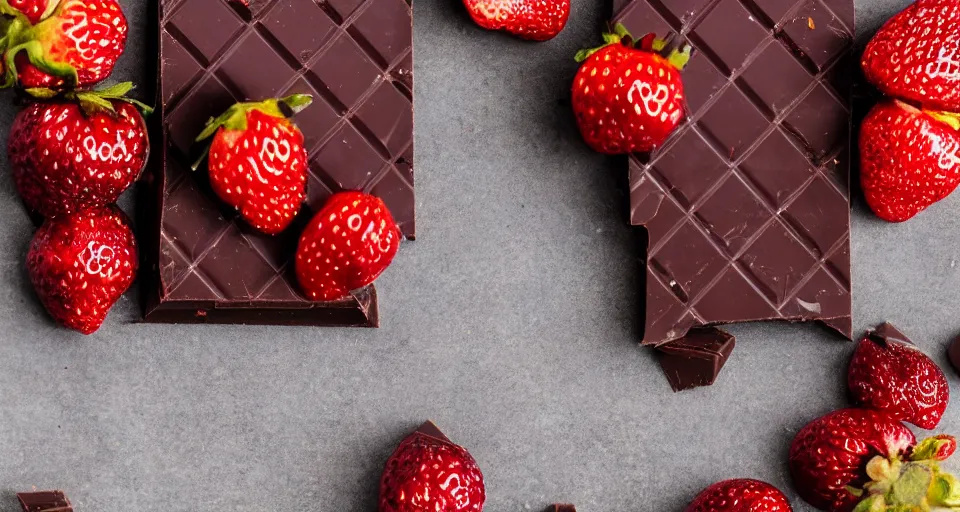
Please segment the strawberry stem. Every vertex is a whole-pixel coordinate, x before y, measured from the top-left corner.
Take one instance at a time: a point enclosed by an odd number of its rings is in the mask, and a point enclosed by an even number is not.
[[[611,31],[603,34],[604,44],[598,47],[580,50],[575,56],[575,60],[580,64],[602,49],[615,44],[622,44],[627,47],[659,54],[665,58],[671,65],[681,70],[686,66],[692,55],[692,48],[689,44],[683,45],[673,43],[673,36],[666,39],[658,39],[654,33],[648,34],[639,40],[635,40],[623,24],[617,23]]]
[[[926,439],[916,445],[906,461],[897,456],[890,457],[880,456],[875,457],[867,464],[866,472],[871,481],[864,486],[862,493],[852,493],[862,497],[853,512],[891,512],[947,509],[960,511],[960,482],[955,476],[940,469],[939,463],[951,455],[956,446],[956,440],[951,436],[942,435]]]

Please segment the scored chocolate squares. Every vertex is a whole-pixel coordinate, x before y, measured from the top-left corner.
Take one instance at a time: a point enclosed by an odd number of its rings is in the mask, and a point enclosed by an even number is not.
[[[851,83],[858,66],[851,61],[854,29],[853,0],[805,0],[664,2],[657,0],[614,0],[614,20],[638,38],[650,33],[691,44],[695,52],[682,73],[687,102],[687,118],[662,147],[650,154],[630,156],[631,224],[647,228],[644,344],[658,345],[684,336],[691,328],[757,320],[818,321],[851,339],[850,225],[849,192],[851,124]]]
[[[150,228],[142,243],[148,263],[145,321],[167,323],[226,323],[304,325],[378,326],[377,292],[371,284],[340,300],[324,303],[307,300],[294,274],[294,257],[303,228],[334,194],[346,190],[366,192],[383,200],[406,239],[416,237],[414,204],[412,7],[407,0],[370,0],[351,2],[319,2],[312,0],[160,0],[160,89],[163,147],[152,177],[153,192]],[[304,208],[289,227],[276,237],[257,232],[213,193],[207,173],[190,171],[199,150],[195,140],[211,118],[215,118],[237,103],[298,95],[310,95],[314,102],[293,119],[303,134],[309,165]]]

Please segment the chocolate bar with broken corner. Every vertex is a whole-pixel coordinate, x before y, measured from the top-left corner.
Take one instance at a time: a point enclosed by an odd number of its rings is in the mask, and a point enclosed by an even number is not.
[[[17,498],[21,506],[23,512],[73,512],[72,506],[63,491],[45,491],[26,493],[18,493]]]
[[[160,62],[158,99],[162,114],[161,140],[152,171],[151,232],[143,243],[146,263],[145,321],[164,323],[225,323],[376,327],[378,323],[377,293],[372,285],[354,293],[351,297],[332,303],[307,302],[299,290],[292,264],[301,230],[334,192],[358,189],[383,198],[406,238],[415,238],[415,206],[413,182],[413,97],[412,10],[409,0],[330,1],[300,0],[160,0],[159,29]],[[240,220],[236,212],[218,201],[203,170],[192,172],[190,167],[200,149],[194,142],[209,118],[218,116],[234,103],[286,96],[295,93],[311,94],[315,102],[294,119],[303,132],[310,159],[307,200],[294,225],[277,238],[259,234]]]
[[[699,387],[713,385],[735,347],[735,337],[717,328],[699,328],[691,330],[682,338],[661,345],[656,348],[660,365],[674,392],[682,391]]]
[[[852,58],[854,26],[854,0],[614,0],[614,20],[638,37],[652,32],[691,44],[695,54],[682,73],[688,105],[688,118],[664,145],[651,154],[629,156],[632,225],[646,227],[645,312],[643,344],[658,345],[680,338],[696,327],[765,320],[817,321],[852,339],[850,257],[851,84],[857,67]]]

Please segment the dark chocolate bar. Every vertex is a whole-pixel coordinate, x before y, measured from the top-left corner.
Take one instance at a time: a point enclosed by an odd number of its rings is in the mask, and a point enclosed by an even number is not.
[[[850,225],[849,192],[851,124],[851,83],[857,66],[850,61],[854,29],[853,0],[614,0],[615,22],[623,24],[636,38],[652,32],[691,43],[695,54],[683,72],[689,119],[654,154],[630,156],[631,224],[647,228],[644,344],[658,345],[684,336],[691,328],[758,320],[819,321],[851,339]]]
[[[570,504],[554,504],[549,507],[545,512],[577,512],[574,506]]]
[[[661,367],[672,388],[676,392],[714,384],[718,376],[735,347],[735,337],[717,328],[699,328],[691,330],[682,338],[657,346],[658,357]]]
[[[160,102],[162,114],[162,146],[153,176],[155,218],[150,240],[144,244],[149,271],[145,321],[172,323],[219,323],[378,326],[377,294],[371,286],[335,303],[313,303],[304,299],[295,280],[292,263],[301,230],[332,194],[344,190],[361,190],[383,198],[407,239],[415,236],[415,206],[413,184],[413,106],[412,15],[409,0],[253,0],[249,2],[222,0],[160,0]],[[293,226],[278,237],[256,233],[212,193],[204,169],[194,173],[189,169],[200,148],[193,142],[209,118],[218,116],[234,103],[295,94],[312,94],[314,103],[294,119],[304,134],[311,161],[307,201]]]
[[[46,491],[26,493],[18,493],[17,497],[23,512],[73,512],[73,508],[63,491]]]

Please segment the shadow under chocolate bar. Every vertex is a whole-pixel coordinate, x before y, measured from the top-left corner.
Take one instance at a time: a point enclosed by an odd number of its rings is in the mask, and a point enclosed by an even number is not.
[[[327,303],[309,302],[301,295],[292,265],[301,230],[332,194],[346,190],[360,190],[383,198],[406,238],[415,239],[415,201],[414,197],[412,12],[408,0],[252,0],[249,6],[230,0],[159,0],[159,46],[160,60],[158,101],[162,120],[154,129],[154,155],[148,180],[150,194],[146,225],[150,231],[143,236],[146,323],[217,323],[352,326],[376,327],[379,323],[376,291],[372,285],[341,301]],[[311,94],[315,102],[294,119],[304,134],[310,160],[306,202],[295,223],[277,237],[262,235],[248,226],[212,192],[204,168],[194,173],[190,168],[201,150],[193,141],[211,117],[218,116],[236,102],[286,96],[295,93]]]
[[[692,328],[758,320],[818,321],[851,339],[850,219],[851,109],[852,82],[857,68],[853,61],[854,0],[614,0],[614,23],[621,23],[635,36],[672,34],[694,46],[694,56],[682,73],[688,102],[688,118],[662,147],[650,155],[630,156],[631,224],[647,228],[643,344],[659,345],[682,337]]]

